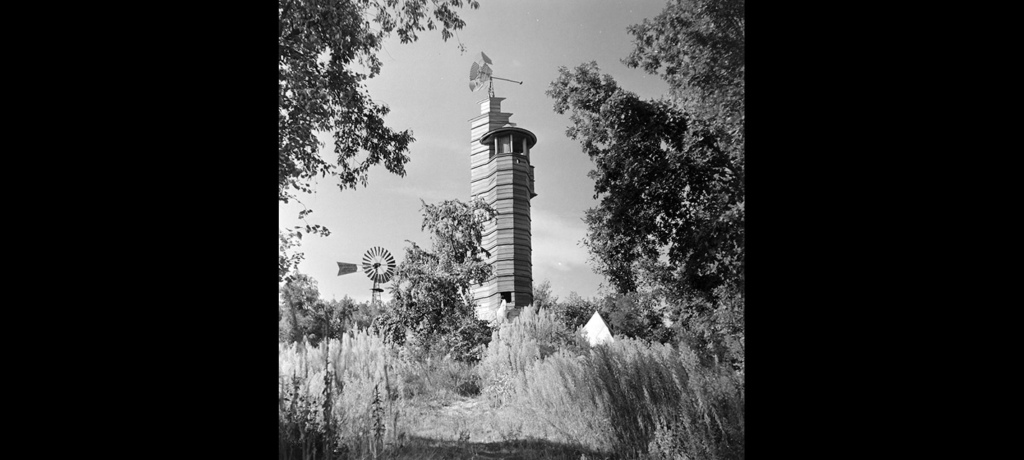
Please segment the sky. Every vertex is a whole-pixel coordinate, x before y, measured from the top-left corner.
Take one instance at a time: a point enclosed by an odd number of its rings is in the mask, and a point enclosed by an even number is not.
[[[494,81],[495,97],[503,97],[501,112],[512,112],[511,122],[536,134],[538,142],[531,150],[537,196],[531,199],[533,284],[549,281],[554,295],[563,300],[571,291],[588,298],[603,293],[603,277],[594,273],[581,240],[586,236],[584,211],[599,204],[593,197],[593,182],[586,174],[594,167],[577,142],[564,135],[570,123],[568,114],[558,115],[553,110],[553,100],[544,94],[558,74],[558,66],[572,67],[595,60],[602,73],[610,74],[620,86],[645,98],[658,98],[667,93],[667,85],[659,78],[620,63],[632,49],[632,37],[626,27],[657,15],[665,7],[665,0],[480,0],[479,10],[457,9],[467,25],[451,39],[442,42],[439,31],[422,31],[417,42],[403,45],[392,35],[378,55],[382,62],[381,74],[365,82],[372,99],[392,110],[384,122],[394,130],[411,129],[416,142],[411,143],[405,178],[389,173],[381,164],[370,168],[367,187],[340,191],[333,178],[319,178],[313,194],[298,197],[312,211],[305,223],[326,225],[332,233],[327,237],[304,236],[300,250],[306,254],[298,270],[316,279],[322,299],[340,299],[347,295],[358,302],[370,300],[372,283],[362,271],[338,276],[337,262],[360,264],[363,254],[374,245],[387,249],[400,264],[409,240],[429,249],[431,237],[422,230],[421,201],[431,204],[454,198],[468,203],[470,188],[470,119],[480,114],[479,102],[487,97],[486,88],[472,93],[469,87],[469,68],[484,51],[492,61],[493,76],[522,81],[522,85],[499,80]],[[297,218],[302,204],[279,205],[280,228],[306,224]],[[332,162],[336,159],[329,132],[319,137],[326,144],[320,155]],[[385,284],[381,300],[390,300],[389,284]]]

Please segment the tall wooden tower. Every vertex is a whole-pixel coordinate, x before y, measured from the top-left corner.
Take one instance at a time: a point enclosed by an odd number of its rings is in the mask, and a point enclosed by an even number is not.
[[[492,277],[488,282],[472,287],[478,318],[490,320],[500,316],[511,318],[517,316],[521,308],[533,302],[530,200],[536,195],[534,188],[534,168],[530,163],[530,151],[537,141],[536,136],[528,130],[517,127],[508,121],[512,114],[500,112],[501,97],[491,97],[480,101],[481,114],[471,119],[471,199],[482,198],[500,213],[495,220],[484,226],[483,247],[491,254],[487,261],[492,267]]]

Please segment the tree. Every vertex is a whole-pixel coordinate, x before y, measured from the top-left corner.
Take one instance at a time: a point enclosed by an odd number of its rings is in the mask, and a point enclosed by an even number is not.
[[[744,229],[745,206],[743,128],[743,74],[744,21],[742,0],[672,0],[660,15],[628,29],[635,37],[635,49],[624,63],[661,76],[669,83],[671,97],[647,101],[619,87],[610,75],[600,75],[596,62],[582,64],[571,71],[563,66],[547,93],[555,101],[554,110],[560,114],[570,112],[569,138],[580,140],[584,151],[594,162],[595,197],[600,204],[585,213],[589,233],[584,241],[597,264],[597,269],[619,293],[647,292],[669,300],[679,308],[670,316],[696,336],[699,346],[716,357],[741,362],[743,356],[730,356],[723,350],[742,350],[743,333]],[[739,341],[740,346],[726,347],[722,344]]]
[[[320,176],[336,177],[340,189],[355,188],[357,184],[367,185],[369,167],[382,163],[388,171],[404,177],[409,145],[414,139],[410,131],[396,131],[386,126],[383,120],[390,110],[371,99],[362,82],[380,73],[381,61],[376,57],[386,37],[395,31],[403,44],[418,40],[418,31],[440,29],[442,39],[446,41],[466,24],[454,11],[466,5],[475,10],[479,5],[476,0],[279,0],[279,202],[286,203],[297,198],[295,192],[311,193],[311,179]],[[303,227],[296,227],[281,235],[279,270],[281,282],[302,258],[286,252],[301,238]],[[335,161],[328,161],[320,156],[321,142],[316,138],[319,132],[333,132]],[[306,224],[305,232],[327,236],[330,232],[324,226]],[[305,208],[298,215],[303,220],[312,210]],[[354,68],[357,63],[369,72],[361,73]]]
[[[357,303],[347,296],[346,296],[339,302],[346,305],[346,311],[351,312],[347,318],[346,328],[353,327],[359,329],[365,329],[371,326],[374,320],[381,312],[381,308],[378,304],[368,301]]]
[[[575,124],[566,131],[571,138],[581,140],[584,151],[594,160],[596,168],[588,174],[595,180],[595,197],[600,199],[598,206],[587,211],[588,236],[585,241],[603,273],[621,293],[635,292],[642,283],[668,286],[678,298],[689,294],[710,296],[716,287],[726,282],[742,282],[742,246],[743,185],[736,161],[716,145],[713,133],[700,123],[693,123],[681,109],[666,101],[643,101],[633,93],[620,89],[609,75],[599,77],[596,62],[578,66],[573,73],[563,67],[548,93],[556,100],[555,112],[573,111],[570,119]]]
[[[316,309],[317,304],[321,302],[316,282],[312,277],[301,273],[297,273],[282,285],[279,291],[281,300],[280,307],[279,340],[290,342],[301,341],[311,328],[313,322],[309,314]]]
[[[393,341],[404,344],[407,333],[425,347],[430,348],[436,344],[455,352],[456,358],[471,361],[479,358],[477,347],[491,336],[486,322],[476,319],[470,285],[485,282],[491,275],[491,268],[483,258],[489,254],[481,247],[483,224],[495,217],[497,211],[480,199],[467,204],[454,199],[435,205],[423,204],[424,221],[421,228],[431,233],[432,251],[428,251],[411,241],[404,258],[397,268],[392,283],[391,291],[393,298],[387,310],[380,315],[374,325]]]
[[[675,337],[672,329],[665,325],[662,313],[658,307],[656,297],[647,293],[634,292],[626,294],[616,293],[607,295],[598,302],[600,313],[605,320],[613,335],[628,337],[661,343],[671,342]]]
[[[670,93],[679,100],[690,114],[703,115],[729,126],[726,133],[736,130],[737,139],[727,139],[736,147],[742,149],[742,134],[744,118],[745,62],[745,27],[744,0],[672,0],[654,20],[646,19],[640,24],[627,28],[634,37],[634,49],[624,61],[628,66],[641,68],[652,74],[661,76],[670,86]]]
[[[556,303],[553,309],[559,321],[572,331],[584,326],[591,317],[599,308],[597,303],[582,297],[574,291],[571,291],[566,300]]]
[[[696,334],[695,346],[715,349],[714,355],[729,357],[738,369],[743,369],[745,336],[744,327],[743,263],[744,259],[743,245],[745,152],[745,23],[744,0],[674,0],[655,18],[630,27],[629,31],[634,37],[634,50],[624,62],[631,67],[639,67],[664,79],[670,85],[670,93],[691,118],[693,124],[711,135],[707,137],[720,150],[731,157],[731,169],[737,180],[733,193],[736,197],[721,214],[722,227],[727,228],[724,240],[734,248],[724,254],[725,263],[736,268],[732,276],[715,285],[710,294],[689,302],[689,307],[679,312],[678,320]]]
[[[551,286],[549,280],[545,280],[538,285],[533,286],[533,305],[541,309],[552,308],[557,304],[558,298],[551,293]]]
[[[280,288],[281,303],[279,307],[279,340],[291,342],[301,341],[305,338],[314,346],[325,338],[340,338],[345,331],[353,327],[358,327],[360,319],[367,326],[369,321],[362,318],[366,313],[361,311],[366,307],[358,305],[347,295],[341,301],[333,300],[326,301],[321,299],[315,279],[302,273],[298,273],[289,278]]]

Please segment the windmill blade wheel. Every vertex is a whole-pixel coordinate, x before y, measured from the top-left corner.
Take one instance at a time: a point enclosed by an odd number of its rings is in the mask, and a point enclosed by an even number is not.
[[[395,260],[392,256],[386,249],[379,247],[374,247],[367,251],[363,258],[362,268],[365,274],[372,280],[377,283],[385,283],[389,281],[394,274],[396,264]]]

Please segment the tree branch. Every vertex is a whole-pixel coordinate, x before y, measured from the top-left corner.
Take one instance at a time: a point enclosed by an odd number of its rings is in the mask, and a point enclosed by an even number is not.
[[[287,2],[279,18],[279,39],[283,31],[283,20],[289,13],[293,3],[291,2]]]

